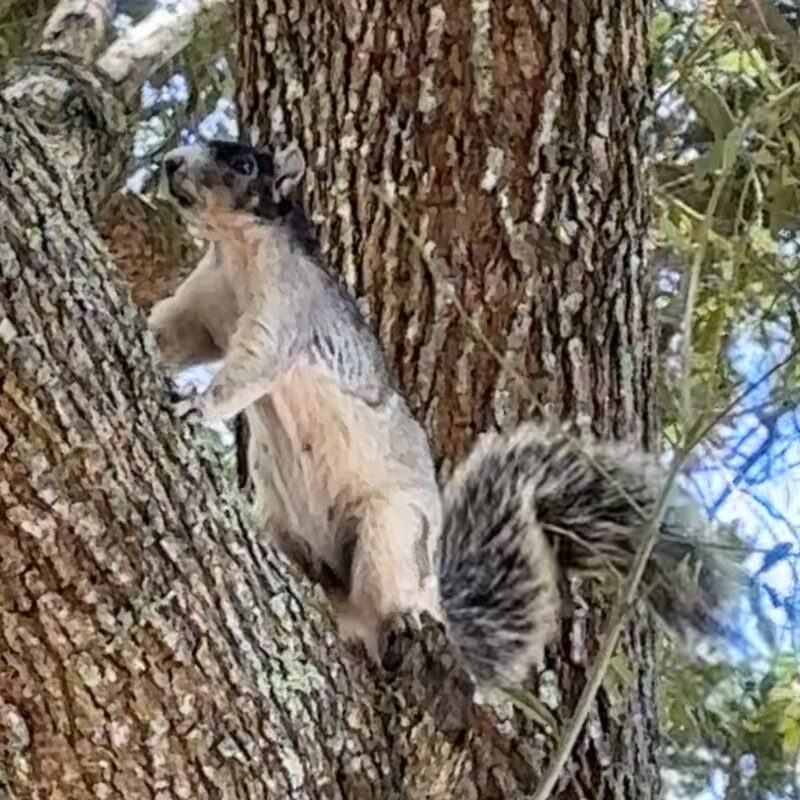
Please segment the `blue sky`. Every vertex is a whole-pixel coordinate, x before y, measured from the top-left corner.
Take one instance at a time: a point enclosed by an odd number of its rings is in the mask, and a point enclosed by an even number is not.
[[[757,580],[762,609],[775,625],[780,648],[797,646],[798,576],[800,544],[800,413],[796,407],[783,410],[773,422],[774,409],[769,401],[779,383],[778,374],[765,381],[762,377],[787,357],[790,351],[788,338],[777,330],[766,344],[745,330],[730,349],[730,357],[743,382],[742,390],[753,387],[729,422],[716,431],[721,434],[716,446],[706,442],[700,451],[703,455],[691,475],[690,488],[708,510],[715,510],[717,521],[738,524],[738,533],[753,550],[744,563],[748,571]],[[731,655],[752,657],[758,653],[767,654],[770,649],[756,626],[756,614],[749,613],[745,603],[738,620],[749,647],[735,647]],[[781,544],[792,550],[784,557],[770,565],[767,553],[776,554],[775,547]]]

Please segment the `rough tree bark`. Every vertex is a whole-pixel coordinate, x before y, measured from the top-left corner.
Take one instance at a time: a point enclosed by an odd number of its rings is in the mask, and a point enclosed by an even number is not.
[[[42,31],[40,45],[40,50],[69,53],[79,61],[88,62],[109,27],[116,3],[115,0],[60,0],[50,15]]]
[[[13,69],[0,96],[0,508],[0,797],[46,798],[518,798],[534,789],[553,741],[532,722],[469,704],[466,682],[435,625],[408,634],[396,673],[379,673],[336,640],[325,602],[250,530],[231,480],[196,432],[172,418],[142,318],[119,283],[94,226],[95,209],[118,181],[119,110],[95,75],[59,56],[41,56]],[[551,41],[528,66],[530,86],[538,87],[527,136],[511,131],[499,182],[482,196],[485,144],[507,141],[467,132],[482,107],[471,95],[492,85],[476,46],[479,80],[473,84],[466,34],[436,11],[413,9],[403,40],[411,75],[431,67],[427,84],[435,101],[440,60],[422,57],[436,28],[457,92],[470,108],[451,147],[444,122],[429,142],[415,101],[377,140],[380,117],[354,128],[365,151],[349,150],[347,104],[358,106],[361,39],[343,36],[339,6],[314,4],[254,23],[246,3],[242,52],[252,79],[275,21],[282,34],[273,80],[288,123],[311,138],[314,118],[325,140],[305,142],[323,167],[309,182],[312,208],[340,211],[326,231],[333,256],[374,304],[374,318],[443,455],[458,454],[471,432],[502,412],[510,420],[524,409],[519,393],[472,341],[451,308],[436,294],[395,220],[367,194],[364,177],[399,124],[400,138],[387,152],[386,176],[396,173],[397,200],[423,235],[443,246],[462,301],[477,315],[477,297],[486,293],[497,308],[480,320],[526,371],[548,370],[558,389],[538,388],[556,413],[586,412],[601,430],[644,430],[649,424],[649,325],[646,276],[640,262],[644,216],[637,133],[644,88],[631,79],[642,66],[643,9],[627,0],[614,10],[592,2],[521,37],[519,46]],[[638,623],[623,638],[633,675],[615,704],[606,697],[593,715],[560,787],[562,797],[647,798],[657,796],[651,631]],[[580,624],[565,632],[558,677],[543,681],[558,712],[572,705],[597,632],[598,616],[576,608]],[[387,104],[419,89],[392,65],[397,46],[371,43],[378,65],[387,69]],[[310,45],[293,40],[305,19],[319,38],[317,68],[299,71],[286,83],[286,46],[311,63]],[[567,239],[558,259],[539,260],[534,230],[550,228],[560,211]],[[574,131],[547,97],[550,86],[581,112]],[[263,133],[270,131],[252,85],[242,107]],[[584,58],[590,58],[594,79],[614,62],[623,75],[579,84]],[[325,69],[349,58],[351,86],[342,103],[336,69]],[[306,80],[323,75],[315,102],[297,104]],[[569,154],[543,147],[556,133],[575,140]],[[513,159],[532,140],[533,178]],[[482,41],[508,42],[499,14]],[[529,96],[513,92],[512,68],[507,89],[523,118]],[[337,180],[358,189],[350,212],[341,210],[347,194]],[[440,349],[456,368],[447,376],[434,349]],[[516,324],[511,303],[527,297]],[[598,116],[605,104],[627,113]],[[389,256],[385,264],[375,256],[380,242]],[[526,209],[542,209],[526,228]],[[623,59],[618,36],[629,33]],[[548,108],[549,124],[535,122]]]
[[[143,309],[148,310],[154,302],[172,293],[198,263],[202,252],[175,214],[174,210],[161,203],[153,208],[136,195],[119,191],[112,194],[103,205],[96,220],[98,228],[109,248],[116,267],[130,285],[134,302]]]
[[[653,414],[650,288],[645,263],[646,198],[642,160],[641,124],[648,98],[644,0],[507,3],[481,1],[337,3],[329,1],[241,3],[238,8],[243,35],[239,58],[244,76],[238,98],[244,128],[256,141],[296,136],[310,157],[307,193],[332,261],[365,303],[406,389],[444,457],[458,456],[477,431],[497,422],[510,424],[527,411],[528,401],[513,373],[531,377],[539,403],[551,414],[592,423],[598,432],[650,436]],[[447,279],[471,317],[467,324],[444,293],[434,291],[432,279],[398,217],[369,190],[375,184],[446,263]],[[472,336],[474,322],[501,353],[506,368]]]
[[[645,252],[647,221],[643,125],[649,106],[645,0],[538,0],[529,4],[458,0],[355,3],[329,0],[237,2],[241,76],[237,99],[244,127],[254,144],[297,138],[307,155],[306,203],[316,219],[330,262],[344,277],[380,336],[403,388],[434,442],[444,474],[481,429],[511,425],[535,412],[570,420],[603,435],[632,435],[648,446],[654,440],[654,340],[651,283]],[[561,796],[648,797],[656,794],[652,652],[643,646],[636,678],[626,696],[628,725],[622,731],[604,707],[578,749]],[[570,707],[581,688],[593,640],[580,626],[568,631],[552,662],[558,671],[562,710]],[[625,769],[636,775],[636,788],[618,780]]]

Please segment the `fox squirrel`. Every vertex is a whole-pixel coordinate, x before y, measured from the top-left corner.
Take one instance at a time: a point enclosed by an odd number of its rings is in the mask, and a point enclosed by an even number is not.
[[[440,494],[427,438],[391,381],[378,343],[343,287],[326,270],[301,208],[290,199],[304,172],[304,157],[295,145],[273,152],[230,142],[216,141],[170,151],[163,164],[169,191],[189,227],[210,244],[207,254],[173,296],[155,305],[149,318],[165,360],[176,367],[222,359],[222,365],[207,390],[181,409],[207,420],[245,412],[249,426],[248,465],[254,488],[256,517],[281,549],[330,592],[344,637],[359,636],[376,657],[381,623],[396,612],[425,610],[443,621],[469,672],[482,683],[521,682],[556,632],[561,603],[559,585],[563,569],[610,566],[624,573],[634,559],[644,521],[655,509],[664,479],[655,458],[621,444],[577,441],[543,425],[527,423],[507,434],[484,434]],[[670,505],[661,525],[662,536],[647,572],[648,600],[675,628],[712,629],[726,593],[725,573]],[[698,566],[697,581],[677,579],[690,561]]]
[[[187,223],[210,247],[194,271],[172,296],[154,305],[149,318],[165,361],[176,367],[222,359],[222,364],[205,393],[179,409],[208,421],[245,412],[249,429],[248,470],[253,481],[255,517],[283,551],[330,591],[344,637],[360,637],[375,656],[380,622],[397,611],[430,609],[435,593],[432,565],[434,537],[440,526],[440,500],[431,453],[423,431],[390,381],[381,349],[344,288],[324,270],[303,212],[289,197],[304,172],[304,156],[293,146],[270,154],[229,142],[174,149],[165,157],[164,168],[170,192]]]

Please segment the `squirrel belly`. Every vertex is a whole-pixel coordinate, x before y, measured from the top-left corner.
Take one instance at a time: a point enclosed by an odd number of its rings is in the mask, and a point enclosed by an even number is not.
[[[461,653],[468,671],[481,683],[515,685],[523,681],[557,633],[561,602],[559,586],[562,571],[603,568],[625,574],[631,565],[665,483],[665,475],[653,456],[619,443],[578,440],[539,424],[527,423],[506,434],[491,433],[481,436],[467,458],[457,467],[443,494],[443,519],[437,563],[441,607],[449,638]],[[659,538],[645,574],[643,591],[654,611],[676,632],[719,633],[721,611],[733,592],[732,571],[703,547],[701,521],[686,498],[669,501],[661,520]]]
[[[339,616],[348,615],[369,648],[382,620],[398,611],[433,610],[424,602],[433,576],[433,550],[439,525],[440,498],[424,431],[413,422],[400,396],[394,393],[373,405],[342,390],[336,381],[314,366],[299,366],[282,376],[268,395],[255,402],[247,411],[251,440],[248,458],[255,489],[255,515],[267,529],[291,532],[292,545],[279,541],[284,550],[305,548],[305,559],[294,558],[337,599]]]

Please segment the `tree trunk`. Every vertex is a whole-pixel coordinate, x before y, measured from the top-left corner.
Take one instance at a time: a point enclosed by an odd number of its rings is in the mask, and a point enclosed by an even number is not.
[[[102,206],[96,220],[98,229],[106,242],[118,270],[130,286],[134,302],[143,309],[148,309],[158,300],[170,295],[195,267],[203,253],[172,209],[161,203],[153,208],[134,194],[118,192],[112,194]]]
[[[306,198],[331,264],[343,275],[381,339],[401,385],[432,438],[444,475],[480,430],[540,413],[566,419],[605,435],[631,435],[652,446],[654,430],[654,328],[651,275],[645,257],[647,214],[643,125],[649,106],[645,0],[509,3],[452,0],[356,3],[309,0],[305,3],[237,0],[241,77],[237,95],[243,125],[254,143],[281,144],[296,137],[307,154]],[[655,797],[659,791],[652,640],[632,634],[626,654],[634,673],[613,709],[604,697],[561,784],[561,797]],[[574,706],[594,651],[599,609],[565,631],[560,651],[552,656],[560,690],[559,713]],[[524,753],[536,773],[541,742],[529,742]]]
[[[155,346],[93,227],[94,211],[118,182],[122,116],[96,76],[58,56],[39,56],[12,70],[0,97],[0,559],[0,798],[109,798],[518,798],[533,791],[554,742],[519,713],[510,720],[469,701],[469,687],[436,626],[408,632],[396,672],[380,673],[338,643],[324,599],[251,532],[233,481],[198,432],[172,418],[153,355]],[[334,214],[324,227],[332,258],[365,297],[403,380],[443,456],[457,456],[473,433],[494,418],[509,421],[527,410],[510,366],[549,377],[535,389],[554,414],[587,414],[601,431],[646,430],[650,424],[649,286],[642,259],[645,220],[637,135],[643,92],[643,10],[625,0],[617,9],[576,3],[568,18],[556,13],[509,38],[506,16],[476,4],[478,43],[467,50],[470,14],[438,6],[404,15],[379,3],[369,26],[353,10],[349,40],[336,13],[316,3],[255,23],[242,0],[242,51],[248,71],[241,102],[248,119],[271,133],[257,87],[267,78],[291,127],[322,166],[308,186],[312,209]],[[651,798],[658,794],[651,631],[638,621],[622,639],[632,676],[602,697],[560,785],[560,797]],[[510,361],[501,371],[435,288],[395,217],[367,194],[367,169],[387,189],[394,179],[396,203],[418,231],[444,253],[458,296]],[[549,701],[559,714],[574,704],[602,617],[578,609],[548,684]],[[380,22],[401,28],[402,40],[372,37],[367,61],[383,71],[381,93],[363,77],[364,35]],[[502,137],[492,90],[494,69],[508,75],[506,94],[520,115]],[[481,189],[488,143],[505,150],[501,178]],[[277,22],[276,70],[258,74],[272,22]],[[534,231],[557,229],[564,243],[543,259]],[[409,74],[426,70],[425,93],[391,62],[405,51]],[[434,105],[446,77],[460,100]],[[372,86],[374,113],[359,104],[366,85]],[[302,36],[304,20],[318,41],[312,49]],[[527,147],[533,168],[530,178],[519,153]],[[292,46],[300,58],[287,81]],[[341,58],[351,66],[344,86]]]
[[[641,124],[648,105],[644,0],[506,3],[408,0],[399,5],[385,0],[362,5],[313,0],[301,4],[239,0],[238,9],[242,37],[239,58],[244,78],[238,94],[243,126],[256,141],[297,137],[308,156],[307,197],[333,264],[363,301],[404,387],[444,458],[458,457],[477,432],[495,423],[510,424],[530,411],[530,400],[514,373],[526,375],[539,403],[551,415],[592,423],[598,432],[650,436],[653,418],[650,276],[645,266],[646,190],[642,161]],[[398,216],[370,191],[376,185],[445,263],[446,277],[469,319],[439,290]],[[477,325],[502,357],[503,364],[473,334]]]

